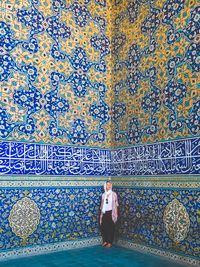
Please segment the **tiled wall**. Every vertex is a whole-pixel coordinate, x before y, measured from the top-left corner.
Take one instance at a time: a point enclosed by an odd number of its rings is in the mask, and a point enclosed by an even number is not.
[[[1,231],[1,245],[3,250],[18,248],[24,246],[48,244],[72,240],[81,240],[85,238],[94,238],[99,236],[98,209],[104,181],[108,179],[112,179],[119,195],[120,211],[120,219],[118,225],[119,237],[136,243],[143,244],[158,248],[161,241],[162,249],[182,253],[198,258],[199,252],[198,248],[200,199],[199,192],[199,178],[200,138],[191,138],[191,139],[172,141],[147,145],[141,145],[124,149],[111,150],[92,148],[31,144],[5,141],[0,143],[0,165],[1,181],[0,186],[1,220],[2,224]],[[180,234],[182,239],[174,239]],[[149,224],[153,215],[155,220]],[[26,231],[20,229],[22,224]],[[172,228],[177,224],[177,228]]]
[[[199,8],[198,1],[166,0],[145,1],[139,0],[133,1],[120,0],[115,2],[115,10],[112,17],[114,29],[112,36],[112,52],[114,103],[112,107],[112,113],[113,143],[116,149],[112,152],[113,180],[119,187],[117,190],[120,196],[121,214],[119,225],[119,237],[132,243],[136,247],[140,245],[163,250],[166,254],[171,252],[196,258],[200,257],[200,233],[199,222],[200,200],[199,196],[200,180],[200,95],[198,73],[200,69],[199,58]]]
[[[113,87],[115,100],[112,108],[113,112],[112,120],[113,124],[114,134],[113,138],[115,146],[124,146],[133,145],[139,143],[150,143],[154,142],[193,136],[199,136],[200,132],[200,91],[198,88],[198,73],[200,69],[199,58],[199,11],[198,1],[194,0],[157,0],[153,1],[131,0],[120,0],[115,2],[115,12],[113,12],[113,22],[115,26],[112,37],[112,59],[114,67],[113,74]]]
[[[1,213],[0,238],[0,248],[6,252],[12,249],[63,242],[71,240],[95,239],[99,235],[98,218],[98,207],[103,183],[109,176],[111,172],[111,153],[109,149],[111,142],[110,114],[112,101],[111,96],[110,34],[111,30],[110,8],[112,3],[98,0],[78,1],[49,0],[45,1],[32,0],[26,1],[19,0],[11,1],[7,0],[0,3],[0,156],[0,209]]]
[[[118,149],[112,152],[112,179],[117,189],[119,195],[120,211],[120,219],[118,223],[118,238],[128,242],[128,248],[134,244],[135,248],[140,247],[147,246],[154,249],[154,253],[160,254],[156,249],[162,250],[161,255],[168,256],[169,251],[170,252],[200,260],[200,242],[199,244],[200,230],[199,223],[200,215],[200,138],[186,138],[188,139],[156,143],[147,145],[138,145],[123,149]]]
[[[0,143],[0,219],[1,223],[0,228],[1,235],[0,240],[0,247],[1,249],[0,258],[6,258],[10,256],[21,255],[23,250],[15,251],[15,249],[32,248],[24,254],[33,252],[33,247],[35,247],[34,253],[39,253],[52,250],[61,249],[78,245],[76,244],[67,245],[69,241],[80,241],[80,245],[89,245],[93,239],[95,241],[91,244],[96,244],[95,238],[99,238],[100,233],[99,224],[99,207],[104,181],[108,179],[111,173],[111,151],[107,149],[80,147],[75,147],[29,143],[4,141]],[[45,250],[44,245],[48,245]]]
[[[1,127],[0,132],[0,138],[9,140],[42,142],[47,143],[84,145],[105,147],[130,145],[138,143],[148,143],[198,135],[200,130],[198,77],[199,65],[198,59],[199,9],[196,1],[167,0],[146,2],[126,0],[114,1],[101,1],[97,0],[77,1],[49,0],[45,1],[31,0],[25,2],[20,0],[12,1],[6,0],[0,4],[0,57],[2,64],[0,74]]]
[[[197,258],[199,257],[199,221],[200,135],[199,92],[197,88],[198,58],[199,8],[196,1],[128,1],[124,0],[112,1],[86,0],[82,1],[45,0],[13,1],[6,0],[0,3],[0,137],[0,205],[1,212],[0,248],[5,251],[25,246],[41,245],[71,240],[97,237],[99,233],[97,218],[99,200],[104,180],[112,177],[119,193],[121,214],[118,231],[120,238]],[[174,229],[170,221],[177,220],[179,228]],[[22,223],[27,231],[20,231]],[[27,220],[23,221],[25,211]],[[177,238],[179,232],[183,239]],[[27,207],[26,212],[21,206]]]
[[[0,117],[1,123],[0,138],[10,140],[62,144],[71,144],[97,146],[111,146],[109,123],[111,106],[110,69],[110,21],[109,2],[96,0],[78,1],[48,0],[44,1],[34,0],[25,1],[21,0],[11,1],[7,0],[0,3],[0,60],[1,64],[0,71]]]
[[[102,188],[98,186],[77,186],[64,186],[52,187],[50,182],[48,187],[41,187],[35,184],[36,187],[30,187],[11,188],[0,188],[0,195],[1,209],[0,218],[1,224],[0,229],[1,233],[0,238],[0,249],[4,251],[7,250],[26,246],[41,245],[68,241],[71,240],[94,238],[99,236],[98,220],[100,196]]]
[[[198,188],[189,188],[189,183],[187,184],[188,188],[173,188],[168,185],[168,188],[155,188],[155,183],[158,186],[159,182],[154,183],[154,188],[127,186],[117,189],[121,206],[120,210],[120,214],[122,214],[118,223],[118,238],[125,239],[135,243],[144,245],[167,251],[169,251],[199,259],[200,255],[199,245],[200,227],[199,229],[200,193]]]

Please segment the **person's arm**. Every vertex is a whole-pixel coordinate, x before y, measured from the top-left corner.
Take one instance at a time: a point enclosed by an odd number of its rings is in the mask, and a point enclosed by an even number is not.
[[[119,205],[118,201],[118,197],[116,193],[116,204],[117,208]]]
[[[119,218],[119,208],[118,197],[116,193],[116,209],[117,215]]]
[[[102,215],[103,201],[103,194],[101,197],[101,201],[99,215],[99,222],[101,226],[102,220]]]

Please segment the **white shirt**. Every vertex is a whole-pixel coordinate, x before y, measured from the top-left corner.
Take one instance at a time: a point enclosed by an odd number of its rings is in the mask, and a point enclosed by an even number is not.
[[[106,202],[107,196],[105,196],[105,203],[104,201],[105,205],[105,211],[109,211],[112,210],[112,193],[110,193],[108,197],[108,201],[107,201]],[[108,202],[108,204],[106,203]]]

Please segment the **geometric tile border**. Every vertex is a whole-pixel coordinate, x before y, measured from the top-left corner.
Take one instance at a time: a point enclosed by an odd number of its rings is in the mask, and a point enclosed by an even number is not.
[[[200,178],[199,176],[199,181],[189,181],[190,179],[189,177],[187,181],[179,181],[181,182],[175,181],[163,181],[161,177],[160,180],[161,181],[151,181],[144,178],[138,181],[133,181],[135,180],[129,181],[116,181],[111,179],[114,188],[117,187],[125,187],[144,188],[162,188],[160,189],[169,188],[174,188],[179,189],[177,188],[188,189],[199,189],[200,187]]]
[[[91,180],[87,181],[82,180],[76,181],[78,180],[72,181],[74,180],[68,181],[55,181],[57,180],[50,181],[52,180],[44,181],[29,181],[25,180],[11,181],[5,181],[7,180],[0,181],[0,188],[21,188],[32,187],[36,188],[45,187],[94,187],[99,186],[103,188],[103,183],[109,178],[105,178],[100,181]],[[150,181],[145,179],[147,178],[144,178],[138,181],[130,180],[132,181],[120,181],[112,180],[112,178],[108,179],[112,181],[114,189],[115,191],[115,187],[123,187],[146,188],[174,188],[179,189],[177,188],[188,189],[199,189],[200,187],[200,180],[198,181],[179,181],[181,182],[175,181]]]
[[[78,187],[101,186],[103,189],[103,185],[104,183],[107,179],[102,180],[104,181],[22,181],[0,181],[0,188],[16,188],[20,189],[28,187],[32,188],[49,187]]]
[[[157,255],[163,257],[167,258],[168,260],[172,260],[182,264],[184,264],[187,266],[200,266],[200,261],[196,259],[188,257],[182,256],[166,251],[165,251],[158,249],[135,243],[125,240],[120,239],[120,240],[117,241],[117,245],[125,248],[132,249],[137,251],[149,253]],[[173,266],[172,264],[171,266]]]
[[[28,247],[20,249],[1,252],[0,253],[0,261],[22,257],[37,255],[61,251],[66,250],[92,246],[98,245],[102,242],[100,237],[97,238],[93,238],[84,240],[70,241],[59,243],[44,245],[40,246]]]

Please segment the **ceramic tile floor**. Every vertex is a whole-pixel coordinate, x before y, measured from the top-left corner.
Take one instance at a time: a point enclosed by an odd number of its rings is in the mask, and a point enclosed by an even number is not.
[[[69,250],[36,256],[16,259],[15,260],[3,261],[0,262],[0,267],[73,267],[79,266],[82,267],[98,267],[102,266],[109,267],[173,267],[183,267],[183,265],[172,262],[167,260],[160,257],[142,253],[120,247],[114,246],[110,249],[99,246],[85,248]]]

